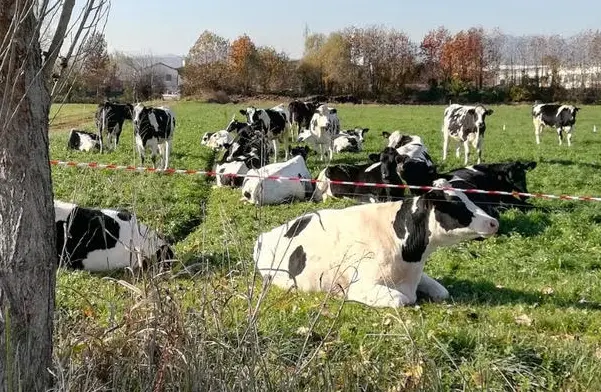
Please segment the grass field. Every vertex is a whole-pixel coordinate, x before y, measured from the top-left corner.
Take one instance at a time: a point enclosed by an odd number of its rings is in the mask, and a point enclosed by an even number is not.
[[[69,390],[89,390],[94,387],[118,390],[344,390],[539,390],[600,391],[601,383],[601,204],[534,199],[536,205],[547,208],[523,214],[512,210],[501,217],[502,235],[437,251],[425,266],[428,273],[449,288],[452,298],[442,305],[421,300],[417,306],[399,309],[376,309],[315,293],[306,294],[270,289],[265,293],[254,274],[251,256],[256,235],[305,212],[325,207],[307,202],[260,208],[239,203],[240,190],[214,189],[204,177],[114,172],[87,169],[53,168],[55,197],[89,206],[126,207],[135,210],[145,222],[163,231],[174,243],[180,261],[191,268],[178,267],[177,277],[132,276],[124,272],[105,275],[59,271],[56,322],[57,382]],[[558,145],[554,131],[546,130],[540,147],[535,144],[529,106],[492,106],[495,112],[487,121],[484,156],[486,162],[536,160],[539,166],[527,175],[530,192],[601,196],[599,176],[601,133],[592,133],[593,125],[601,126],[601,108],[592,106],[581,109],[571,148]],[[442,106],[367,106],[338,105],[342,127],[369,127],[365,152],[335,156],[337,162],[365,162],[369,152],[378,152],[384,144],[381,131],[397,130],[422,136],[441,171],[462,166],[452,150],[447,164],[440,163]],[[198,143],[204,131],[222,129],[241,106],[180,102],[170,104],[177,118],[171,167],[207,170],[213,154]],[[67,130],[74,126],[91,127],[94,105],[66,105],[54,119],[51,129],[51,158],[124,164],[140,164],[134,153],[131,123],[126,124],[118,151],[103,155],[69,152],[66,148]],[[315,176],[322,166],[313,154],[308,161]],[[342,200],[325,203],[329,208],[352,205],[352,201]]]

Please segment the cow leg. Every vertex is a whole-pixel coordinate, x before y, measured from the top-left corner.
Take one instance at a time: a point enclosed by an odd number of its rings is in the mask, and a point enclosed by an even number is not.
[[[482,149],[483,141],[482,137],[478,136],[476,140],[475,146],[477,151],[478,158],[477,159],[477,163],[480,164],[482,160],[481,157],[482,153]]]
[[[272,142],[274,150],[274,163],[277,163],[278,161],[278,148],[279,144],[277,140],[275,139],[273,139]]]
[[[467,165],[469,160],[469,142],[470,141],[466,140],[463,142],[464,154],[464,165]],[[459,147],[458,150],[459,152]],[[479,161],[478,162],[479,164]]]
[[[432,300],[438,302],[446,299],[449,297],[449,293],[445,287],[437,281],[433,279],[426,274],[422,273],[421,279],[418,285],[417,290],[428,295]]]
[[[539,145],[540,143],[540,135],[542,131],[543,126],[539,122],[535,120],[534,123],[535,132],[536,144]]]
[[[171,142],[168,138],[166,141],[165,139],[164,156],[164,169],[168,169],[169,165],[169,161],[171,150]]]
[[[563,136],[562,127],[558,127],[557,130],[559,145],[562,145],[563,140]]]
[[[284,152],[285,158],[284,156],[285,161],[287,161],[289,157],[289,144],[290,130],[286,131],[288,132],[285,132],[282,139],[283,139],[283,146]]]
[[[444,161],[446,160],[448,147],[449,141],[449,136],[448,132],[443,131],[443,155],[442,160]]]
[[[113,145],[111,146],[113,150],[116,150],[120,133],[121,133],[121,127],[118,123],[113,131]]]
[[[567,126],[566,132],[568,147],[572,146],[571,145],[571,140],[572,136],[573,126],[569,126],[568,128]]]
[[[136,144],[136,148],[140,157],[141,161],[141,165],[144,165],[145,157],[145,149],[144,144],[139,134],[136,134],[135,137]]]
[[[358,282],[352,283],[348,289],[347,296],[348,300],[360,302],[375,307],[400,307],[415,303],[416,299],[415,292],[411,295],[407,295],[398,290],[383,285],[377,284],[370,287],[366,287]]]

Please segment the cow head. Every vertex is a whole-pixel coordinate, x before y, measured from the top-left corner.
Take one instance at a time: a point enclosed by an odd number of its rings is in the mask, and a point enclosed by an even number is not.
[[[298,155],[302,156],[306,163],[310,150],[311,149],[307,146],[302,147],[300,146],[293,147],[288,146],[289,154],[291,157],[298,156]]]
[[[351,136],[356,137],[358,141],[363,142],[364,140],[364,136],[369,130],[369,128],[354,128],[356,129],[351,129],[342,131],[341,133],[344,134]]]
[[[241,108],[240,113],[245,116],[247,120],[247,124],[251,126],[254,129],[262,129],[262,125],[263,125],[260,117],[261,110],[256,108],[252,106],[251,106],[246,109],[242,109]]]
[[[536,168],[537,163],[533,161],[523,163],[518,161],[513,163],[503,164],[496,170],[496,176],[499,181],[507,183],[510,187],[510,191],[517,191],[521,193],[528,193],[526,177],[526,172]]]
[[[202,136],[201,141],[201,145],[205,145],[206,146],[208,144],[209,140],[214,133],[215,132],[207,132]]]
[[[406,158],[396,167],[399,175],[404,182],[409,185],[422,186],[431,185],[433,181],[437,178],[437,171],[435,166],[421,160]]]
[[[403,163],[406,158],[398,153],[394,148],[387,147],[379,154],[370,154],[369,158],[372,162],[379,163],[382,179],[384,183],[401,183],[400,175],[399,177],[397,166]]]
[[[575,106],[569,105],[562,105],[558,110],[557,116],[561,121],[562,124],[572,125],[576,122],[576,118],[577,112],[581,109]]]
[[[494,111],[491,109],[486,109],[483,105],[478,105],[478,106],[468,109],[468,113],[474,115],[474,124],[478,129],[479,131],[484,132],[486,129],[486,125],[485,121],[486,117],[492,115]]]
[[[438,245],[449,245],[457,243],[461,241],[483,237],[487,238],[493,235],[497,232],[500,223],[494,218],[490,216],[472,202],[467,197],[463,192],[445,189],[443,190],[432,190],[419,197],[418,202],[419,208],[419,199],[423,200],[422,208],[433,210],[434,218],[431,222],[429,227],[432,242]],[[439,179],[433,182],[433,187],[446,188],[451,188],[451,184],[445,179]]]
[[[388,147],[391,147],[397,149],[407,144],[412,143],[423,144],[422,140],[419,136],[413,135],[404,135],[399,131],[395,131],[391,133],[384,131],[381,135],[388,140]]]

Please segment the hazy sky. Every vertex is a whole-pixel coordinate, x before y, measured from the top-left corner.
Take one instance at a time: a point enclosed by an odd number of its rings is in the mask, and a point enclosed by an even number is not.
[[[574,0],[570,1],[548,0],[371,0],[285,0],[278,2],[259,0],[244,1],[236,0],[117,0],[112,2],[112,9],[105,32],[110,50],[159,54],[174,54],[185,55],[201,32],[206,29],[232,40],[246,32],[257,45],[271,45],[295,58],[302,56],[303,32],[306,24],[312,32],[329,32],[352,25],[361,26],[381,24],[403,30],[414,40],[418,42],[427,31],[442,24],[453,32],[473,26],[488,28],[498,27],[509,34],[561,34],[568,36],[582,30],[601,28],[601,0]]]

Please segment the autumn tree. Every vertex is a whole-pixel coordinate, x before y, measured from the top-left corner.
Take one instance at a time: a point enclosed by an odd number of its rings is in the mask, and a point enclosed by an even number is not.
[[[431,85],[444,79],[445,76],[441,64],[444,45],[452,38],[450,32],[445,27],[441,26],[436,29],[429,31],[424,37],[420,45],[420,52],[423,68],[423,74]]]
[[[109,85],[111,72],[114,76],[115,70],[114,64],[111,64],[107,49],[107,43],[103,33],[97,32],[90,37],[82,48],[83,61],[82,62],[81,76],[82,83],[87,90],[95,92],[95,96],[99,99],[104,95],[106,87]]]
[[[342,33],[336,32],[331,34],[320,48],[318,53],[321,61],[322,77],[326,93],[333,93],[336,87],[339,92],[347,92],[352,83],[353,65],[351,61],[351,48],[350,43]]]
[[[231,43],[228,62],[230,73],[236,86],[241,86],[243,93],[247,94],[251,91],[257,72],[259,62],[256,48],[249,36],[245,34]]]
[[[326,41],[326,36],[323,34],[306,34],[304,45],[304,52],[303,57],[297,69],[301,85],[301,89],[307,93],[320,93],[324,92],[323,73],[324,73],[322,60],[320,54],[321,49]]]
[[[228,40],[209,31],[204,31],[198,38],[190,50],[187,56],[183,72],[183,86],[185,94],[198,94],[205,90],[228,90],[228,65],[227,63],[230,49],[230,45]]]
[[[291,77],[289,59],[287,55],[282,52],[277,52],[273,47],[262,46],[257,49],[257,57],[258,65],[257,73],[258,83],[263,92],[269,92],[278,91],[289,88],[291,86],[290,81]]]

